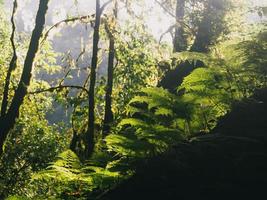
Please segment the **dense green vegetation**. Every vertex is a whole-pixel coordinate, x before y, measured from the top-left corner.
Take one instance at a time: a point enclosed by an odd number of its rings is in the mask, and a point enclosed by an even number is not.
[[[42,0],[34,2],[39,6],[33,31],[29,33],[17,31],[15,22],[19,1],[14,0],[13,13],[4,13],[4,5],[0,4],[0,47],[3,51],[0,55],[0,100],[1,104],[0,125],[0,199],[100,199],[107,193],[134,175],[140,163],[152,159],[178,145],[198,137],[212,134],[220,119],[232,110],[232,107],[245,101],[253,101],[253,95],[257,90],[267,88],[267,46],[266,7],[253,5],[246,1],[222,0],[156,0],[154,4],[175,22],[162,36],[161,40],[167,33],[172,35],[172,44],[157,41],[145,23],[146,13],[136,11],[137,5],[144,5],[143,1],[128,1],[113,0],[106,3],[96,0],[96,12],[87,16],[72,16],[51,27],[45,27],[45,18],[50,0]],[[77,58],[55,52],[48,36],[52,30],[61,25],[67,26],[73,23],[79,23],[92,27],[92,35],[89,52],[84,48]],[[48,117],[58,105],[70,115],[59,123],[51,123]],[[83,69],[78,65],[84,53],[92,54],[89,66]],[[76,79],[73,72],[84,70],[87,77],[78,84],[69,81]],[[100,73],[100,67],[104,62],[106,73]],[[251,15],[257,15],[257,19],[249,20]],[[119,13],[127,16],[126,21]],[[43,78],[44,73],[48,79]]]

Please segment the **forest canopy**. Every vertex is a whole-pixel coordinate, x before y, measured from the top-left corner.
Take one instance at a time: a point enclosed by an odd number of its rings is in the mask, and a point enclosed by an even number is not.
[[[165,153],[180,144],[184,144],[201,137],[211,136],[222,118],[232,111],[235,106],[247,102],[253,102],[254,92],[267,88],[267,2],[262,1],[238,0],[155,0],[151,1],[137,0],[97,0],[91,1],[75,0],[60,4],[55,0],[29,0],[0,1],[0,86],[0,199],[100,199],[115,188],[129,180],[135,175],[140,164]]]

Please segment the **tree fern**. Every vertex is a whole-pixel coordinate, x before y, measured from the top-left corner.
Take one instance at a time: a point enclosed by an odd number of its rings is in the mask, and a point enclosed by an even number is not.
[[[150,157],[163,152],[173,145],[184,139],[183,133],[173,121],[178,116],[185,117],[189,116],[190,109],[188,109],[187,103],[185,103],[178,97],[161,88],[146,88],[141,90],[139,95],[133,98],[130,102],[127,108],[129,114],[129,118],[124,119],[118,124],[118,132],[109,136],[105,139],[109,151],[133,159]]]

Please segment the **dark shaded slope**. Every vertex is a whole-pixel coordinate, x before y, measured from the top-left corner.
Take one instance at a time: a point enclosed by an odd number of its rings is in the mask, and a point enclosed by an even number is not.
[[[267,138],[267,89],[263,89],[265,90],[260,90],[255,93],[253,99],[240,103],[234,107],[232,112],[224,117],[220,122],[214,132],[224,134],[222,135],[227,135],[244,136],[256,138]]]
[[[131,179],[125,182],[120,186],[106,195],[103,200],[123,199],[127,200],[136,199],[144,199],[148,200],[163,199],[237,199],[267,199],[267,113],[267,90],[261,90],[255,96],[255,100],[235,106],[232,112],[221,120],[218,126],[212,135],[199,137],[194,139],[189,143],[180,144],[164,155],[160,156],[140,165],[135,176]]]

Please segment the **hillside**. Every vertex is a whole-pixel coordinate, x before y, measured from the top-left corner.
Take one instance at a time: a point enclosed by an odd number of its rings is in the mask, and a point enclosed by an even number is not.
[[[124,199],[224,199],[241,199],[245,198],[254,199],[264,199],[265,191],[267,184],[267,114],[267,89],[257,92],[253,99],[242,103],[235,106],[233,111],[220,120],[218,127],[209,135],[194,138],[188,143],[181,144],[175,147],[166,154],[148,161],[140,163],[136,175],[111,192],[107,193],[103,200]]]

